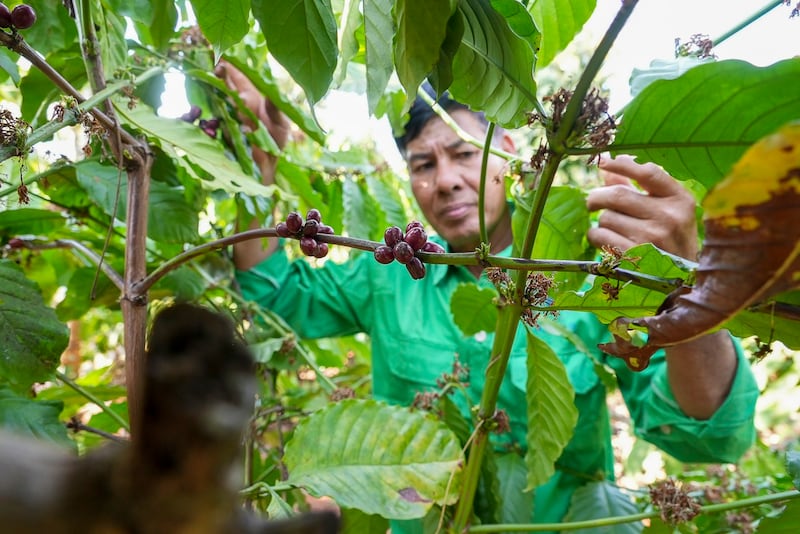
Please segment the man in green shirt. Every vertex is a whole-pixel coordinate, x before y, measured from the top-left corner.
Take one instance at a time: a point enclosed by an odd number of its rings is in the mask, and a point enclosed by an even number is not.
[[[479,399],[494,335],[483,333],[465,337],[450,317],[450,297],[458,284],[468,282],[491,287],[481,267],[428,265],[426,277],[414,281],[400,263],[380,264],[369,254],[361,254],[343,264],[328,262],[319,269],[304,261],[289,261],[274,239],[264,248],[258,240],[237,245],[234,252],[238,280],[245,296],[283,316],[302,337],[325,337],[367,332],[372,342],[373,395],[377,399],[408,406],[419,391],[435,391],[437,378],[452,370],[455,359],[469,370],[467,398],[457,394],[453,399],[466,416]],[[595,347],[609,338],[608,330],[589,313],[562,312],[556,320],[613,369],[633,420],[636,434],[683,461],[735,462],[754,440],[753,414],[758,392],[746,358],[727,332],[720,331],[655,354],[648,369],[634,374],[622,360],[605,356]],[[479,245],[478,190],[482,151],[463,140],[422,101],[415,102],[405,136],[397,144],[407,161],[413,194],[438,239],[451,252],[472,252]],[[646,241],[682,257],[695,259],[698,252],[694,199],[681,185],[654,164],[640,165],[628,157],[601,160],[608,184],[588,193],[588,209],[602,211],[597,225],[587,236],[594,246],[610,245],[625,249]],[[575,403],[580,413],[574,436],[558,461],[554,477],[535,491],[534,522],[558,522],[565,517],[573,490],[600,473],[613,478],[613,457],[605,387],[595,373],[592,360],[567,338],[539,328],[536,333],[562,358],[576,393]],[[514,343],[506,377],[501,387],[497,406],[508,413],[512,431],[495,438],[496,447],[522,451],[526,446],[526,335],[521,328]],[[491,155],[487,171],[485,214],[492,254],[510,255],[512,240],[511,219],[502,177],[503,159]],[[218,72],[251,106],[279,143],[285,142],[288,124],[236,70]],[[439,101],[457,124],[476,139],[485,137],[486,119],[452,100]],[[274,175],[274,160],[264,154],[255,155],[267,183]],[[505,131],[495,135],[494,143],[506,152],[515,152],[513,140]],[[395,531],[412,532],[411,525],[392,524]]]

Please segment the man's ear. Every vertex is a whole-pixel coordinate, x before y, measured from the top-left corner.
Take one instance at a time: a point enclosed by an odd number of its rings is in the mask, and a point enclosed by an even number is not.
[[[504,151],[509,153],[516,154],[517,152],[515,144],[513,139],[507,130],[504,130],[501,140],[500,146]]]

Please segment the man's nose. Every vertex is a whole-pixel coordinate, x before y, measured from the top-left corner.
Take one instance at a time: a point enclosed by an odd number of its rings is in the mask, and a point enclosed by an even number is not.
[[[443,191],[450,191],[461,186],[463,181],[462,173],[463,169],[452,160],[449,158],[441,158],[437,166],[436,180],[435,184],[437,188]]]

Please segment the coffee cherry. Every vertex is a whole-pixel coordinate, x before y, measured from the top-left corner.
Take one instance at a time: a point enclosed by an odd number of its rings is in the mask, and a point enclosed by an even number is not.
[[[26,4],[19,4],[11,12],[11,22],[16,29],[26,29],[31,27],[36,21],[36,14],[32,7]]]
[[[444,253],[445,249],[441,246],[435,242],[427,241],[421,249],[421,251],[425,252],[434,253]]]
[[[313,220],[320,224],[321,221],[321,216],[320,211],[314,208],[312,208],[307,211],[306,219],[311,220]]]
[[[412,227],[406,234],[404,240],[407,243],[415,250],[420,250],[424,246],[427,241],[427,235],[425,231],[420,227]]]
[[[192,123],[199,118],[202,112],[201,108],[196,105],[192,105],[189,111],[181,115],[180,119],[186,122]]]
[[[393,249],[394,255],[398,262],[405,264],[409,262],[414,256],[414,252],[413,248],[409,244],[404,241],[400,241],[402,242],[397,243]]]
[[[332,227],[328,225],[324,224],[319,224],[318,227],[318,233],[321,234],[325,234],[332,235],[335,233]]]
[[[413,279],[420,279],[424,277],[426,272],[426,268],[419,258],[413,256],[410,261],[406,265],[407,270]]]
[[[403,240],[403,232],[399,227],[395,226],[391,226],[385,230],[384,235],[384,240],[386,245],[390,247],[394,247],[397,243]]]
[[[304,237],[306,236],[300,238],[300,248],[303,253],[308,256],[313,256],[317,248],[317,241],[311,237]]]
[[[12,22],[11,13],[8,7],[4,4],[0,3],[0,28],[9,28],[12,26]]]
[[[24,247],[25,246],[25,242],[21,238],[15,237],[8,240],[7,246],[12,249],[19,249]]]
[[[408,223],[406,229],[406,233],[408,233],[412,228],[416,227],[423,228],[423,226],[421,222],[415,220]]]
[[[289,230],[293,234],[299,232],[303,226],[303,221],[302,217],[298,212],[292,212],[288,214],[285,222]]]
[[[281,237],[287,238],[291,236],[291,232],[290,232],[286,223],[284,222],[279,222],[276,226],[276,233]]]
[[[304,236],[312,237],[318,234],[319,222],[313,219],[308,219],[303,226],[302,232]]]
[[[387,264],[391,263],[394,259],[394,253],[392,248],[386,245],[379,245],[374,251],[374,256],[377,261],[382,264]]]
[[[314,251],[313,256],[317,258],[321,258],[325,257],[328,253],[329,249],[327,243],[317,243]]]

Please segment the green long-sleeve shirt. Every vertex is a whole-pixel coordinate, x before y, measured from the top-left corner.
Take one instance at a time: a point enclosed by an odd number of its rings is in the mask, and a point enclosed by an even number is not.
[[[427,265],[427,275],[421,280],[413,280],[401,264],[380,265],[371,255],[363,253],[340,265],[330,261],[318,269],[303,260],[290,262],[281,250],[254,268],[236,275],[245,297],[281,315],[302,337],[317,338],[367,332],[372,342],[372,373],[374,398],[408,406],[418,391],[435,391],[437,377],[452,370],[455,357],[470,370],[467,388],[472,405],[479,401],[494,334],[481,333],[465,337],[452,320],[449,299],[459,283],[476,281],[470,272],[461,266]],[[622,360],[604,355],[595,346],[609,337],[607,330],[592,314],[564,311],[556,319],[596,352],[596,358],[614,368],[621,392],[631,413],[636,434],[682,461],[733,462],[752,444],[755,434],[753,419],[758,390],[749,366],[737,344],[739,366],[728,398],[709,420],[696,420],[682,413],[669,387],[663,353],[658,352],[644,372],[632,373]],[[539,329],[536,334],[552,347],[564,363],[576,394],[575,403],[580,415],[574,436],[558,461],[554,477],[535,491],[534,522],[561,522],[576,488],[599,472],[613,478],[613,453],[605,387],[594,370],[594,362],[563,336]],[[513,444],[524,450],[526,438],[526,343],[524,329],[520,328],[514,342],[506,376],[500,390],[498,406],[509,414],[512,432],[494,438],[498,448]],[[468,406],[462,395],[452,397],[468,418]],[[484,275],[477,282],[479,286],[492,286]]]

